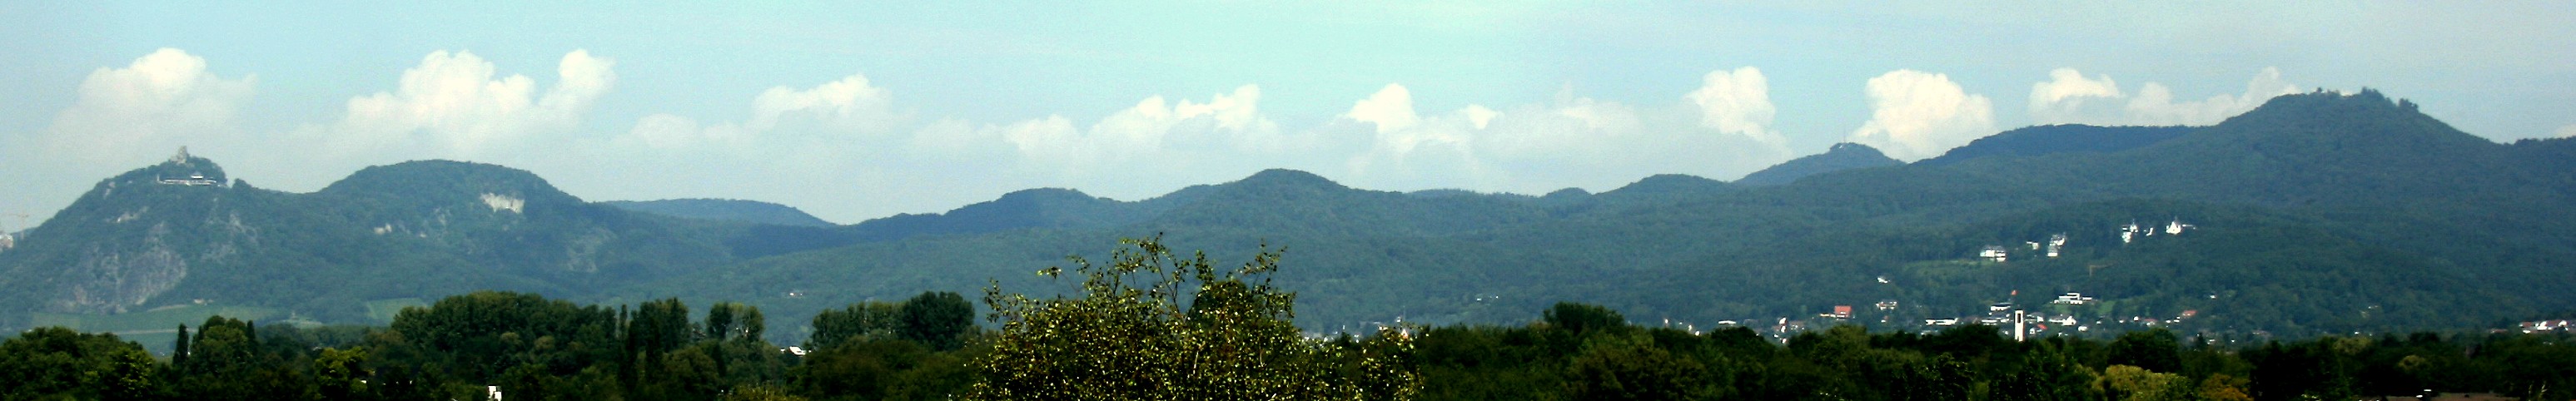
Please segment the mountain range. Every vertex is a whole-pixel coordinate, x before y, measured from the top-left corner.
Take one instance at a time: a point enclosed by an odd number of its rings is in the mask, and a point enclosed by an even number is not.
[[[1299,293],[1297,322],[1309,330],[1332,331],[1398,321],[1518,323],[1558,300],[1608,305],[1643,323],[1781,325],[1793,319],[1908,327],[1933,319],[1983,316],[2001,302],[2080,326],[2160,325],[2218,333],[2307,333],[2479,327],[2576,308],[2576,150],[2576,140],[2550,139],[2494,144],[2417,112],[2415,104],[2368,91],[2289,94],[2211,127],[2038,126],[2001,132],[1921,162],[1901,163],[1863,145],[1845,144],[1730,181],[1661,174],[1600,194],[1572,188],[1537,196],[1446,190],[1391,192],[1351,188],[1313,174],[1282,169],[1129,202],[1068,189],[1029,189],[937,214],[899,215],[837,226],[781,205],[737,200],[585,202],[524,171],[486,164],[426,160],[369,167],[312,194],[264,190],[227,177],[213,161],[184,155],[105,180],[0,255],[0,327],[79,323],[105,329],[124,316],[269,310],[275,319],[329,323],[380,323],[387,309],[479,289],[515,290],[610,304],[677,296],[692,302],[739,301],[768,310],[783,336],[818,311],[867,300],[899,300],[924,291],[1060,293],[1071,285],[1031,274],[1075,254],[1102,261],[1117,238],[1158,235],[1180,250],[1203,250],[1221,264],[1243,260],[1265,245],[1287,249],[1276,285]]]

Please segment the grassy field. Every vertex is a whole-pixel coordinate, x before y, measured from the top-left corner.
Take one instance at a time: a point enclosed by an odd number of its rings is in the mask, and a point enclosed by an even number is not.
[[[375,323],[382,324],[390,324],[394,318],[403,308],[415,306],[425,307],[431,304],[419,298],[397,298],[393,299],[384,299],[365,302],[368,317],[375,319]]]
[[[200,325],[211,315],[246,320],[256,320],[267,319],[281,315],[282,311],[273,308],[211,305],[190,305],[175,307],[158,308],[149,311],[109,315],[38,313],[34,316],[34,326],[61,326],[84,332],[94,332],[137,333],[175,330],[178,325],[185,324],[192,326]]]

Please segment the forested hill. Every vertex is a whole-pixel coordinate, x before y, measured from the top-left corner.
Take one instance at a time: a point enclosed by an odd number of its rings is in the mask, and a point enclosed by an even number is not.
[[[61,324],[108,330],[162,329],[133,321],[223,309],[260,318],[348,322],[378,321],[401,304],[482,289],[507,289],[579,296],[719,265],[732,259],[714,238],[702,238],[675,219],[582,202],[524,171],[491,165],[444,161],[418,161],[366,168],[317,192],[301,194],[258,189],[244,182],[226,182],[214,161],[182,156],[105,180],[0,256],[0,325]]]
[[[1786,184],[1811,175],[1851,169],[1899,165],[1904,163],[1886,156],[1876,149],[1858,143],[1836,143],[1825,153],[1797,158],[1747,175],[1735,181],[1738,185],[1775,185]]]
[[[835,225],[789,206],[766,202],[728,199],[669,199],[648,201],[607,201],[598,203],[623,209],[676,217],[770,225],[812,227],[827,227]]]
[[[315,194],[291,194],[235,185],[159,184],[159,178],[193,173],[224,180],[210,160],[185,158],[111,178],[0,257],[0,324],[102,320],[198,305],[265,308],[281,318],[366,322],[375,310],[476,289],[518,290],[601,303],[680,296],[694,303],[740,300],[789,322],[859,301],[897,299],[926,291],[974,292],[995,281],[1010,291],[1043,293],[1068,288],[1030,274],[1078,253],[1090,257],[1117,238],[1160,234],[1177,249],[1203,249],[1218,261],[1240,261],[1265,244],[1288,249],[1276,285],[1298,292],[1299,325],[1332,331],[1384,322],[1514,322],[1557,300],[1604,304],[1642,323],[1856,323],[1912,329],[1929,319],[1981,319],[1998,302],[2079,326],[2118,331],[2148,324],[2225,333],[2299,333],[2488,327],[2519,318],[2576,310],[2576,214],[2576,141],[2557,139],[2497,144],[2463,133],[2376,92],[2291,94],[2212,127],[2035,127],[2001,133],[1926,162],[1897,164],[1865,146],[1847,145],[1733,183],[1665,174],[1597,194],[1571,188],[1541,196],[1446,191],[1390,192],[1348,187],[1305,171],[1275,170],[1141,200],[1117,201],[1066,189],[1031,189],[938,214],[901,215],[834,227],[661,216],[581,201],[520,170],[461,162],[412,162],[368,169]],[[783,338],[802,335],[789,324],[771,332]],[[2003,261],[1980,257],[1991,246]]]
[[[1605,303],[1646,322],[1823,320],[1918,327],[1925,318],[1982,318],[1991,304],[2005,302],[2080,326],[2137,328],[2148,322],[2239,334],[2484,327],[2576,305],[2576,276],[2563,267],[2576,258],[2576,215],[2570,216],[2569,140],[2495,144],[2455,130],[2377,92],[2294,94],[2212,127],[2087,130],[2086,135],[2033,135],[2004,142],[2014,148],[1949,163],[1845,169],[1773,186],[1742,186],[1683,176],[1656,177],[1601,195],[1566,190],[1540,197],[1443,191],[1404,194],[1349,188],[1304,173],[1271,171],[1237,182],[1190,189],[1189,200],[1134,223],[1104,228],[1062,226],[878,242],[760,259],[643,289],[646,294],[754,301],[788,315],[924,290],[974,291],[991,278],[1007,288],[1062,288],[1036,280],[1029,272],[1118,237],[1161,233],[1181,249],[1206,249],[1219,259],[1244,256],[1263,243],[1289,248],[1280,286],[1300,291],[1300,324],[1326,330],[1377,322],[1491,322],[1560,300]],[[2040,248],[2061,232],[2067,237],[2055,259]],[[1990,245],[2009,253],[2002,263],[1977,258]],[[1826,319],[1836,305],[1857,306],[1853,318]],[[2066,292],[2080,292],[2079,303],[2051,304]]]

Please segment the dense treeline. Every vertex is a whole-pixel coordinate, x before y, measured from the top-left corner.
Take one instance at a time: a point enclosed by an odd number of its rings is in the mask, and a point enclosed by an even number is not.
[[[954,398],[1007,369],[991,369],[1030,361],[990,359],[995,334],[971,326],[971,306],[955,293],[929,293],[901,303],[862,303],[817,318],[812,352],[800,357],[760,339],[763,322],[756,309],[720,303],[694,322],[678,301],[652,301],[631,309],[576,305],[522,294],[487,292],[455,297],[407,312],[391,328],[263,326],[219,316],[187,330],[173,355],[161,360],[117,336],[48,328],[29,331],[0,344],[0,399],[393,400],[479,399],[491,385],[513,400],[676,400],[739,399],[896,400]],[[1935,332],[1875,332],[1853,325],[1794,334],[1781,344],[1747,327],[1697,332],[1631,325],[1616,310],[1562,302],[1523,326],[1459,325],[1415,330],[1408,348],[1371,347],[1372,340],[1326,340],[1319,349],[1400,350],[1408,354],[1374,356],[1419,379],[1418,399],[2099,400],[2285,400],[2475,392],[2536,399],[2564,399],[2576,388],[2576,337],[2561,333],[2334,336],[2233,347],[2160,330],[2130,332],[2108,341],[2056,336],[2015,343],[1991,326],[1968,325]],[[1096,343],[1143,347],[1160,340],[1093,332],[1087,345],[1068,343],[1015,352],[1030,360],[1109,351]],[[1196,331],[1200,336],[1243,335],[1240,331]]]
[[[182,326],[172,356],[157,360],[138,344],[107,334],[83,334],[60,328],[34,329],[0,345],[0,388],[0,399],[413,400],[487,399],[494,390],[512,400],[695,400],[718,399],[935,399],[964,390],[974,376],[966,364],[978,350],[964,347],[975,335],[972,306],[956,293],[929,293],[900,304],[870,303],[851,306],[851,310],[890,311],[885,319],[848,323],[828,313],[818,324],[818,345],[802,356],[762,339],[768,324],[759,309],[736,303],[716,303],[692,319],[692,310],[677,300],[650,301],[631,307],[584,306],[517,292],[476,292],[405,310],[388,327],[257,325],[219,316],[193,327]]]
[[[1617,312],[1596,306],[1562,303],[1547,311],[1543,320],[1522,327],[1454,326],[1431,329],[1420,338],[1417,359],[1426,384],[1424,400],[1508,399],[2017,400],[2250,400],[2351,399],[2367,396],[2476,392],[2537,399],[2566,399],[2576,381],[2576,338],[2563,334],[2436,335],[2324,337],[2240,347],[2219,346],[2207,338],[2182,338],[2163,330],[2128,332],[2109,342],[2056,336],[2015,343],[1994,327],[1969,324],[1935,332],[1872,332],[1855,325],[1794,334],[1781,345],[1746,327],[1697,334],[1677,329],[1627,325]]]

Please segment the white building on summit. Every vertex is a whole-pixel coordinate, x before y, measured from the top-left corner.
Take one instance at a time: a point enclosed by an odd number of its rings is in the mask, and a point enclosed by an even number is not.
[[[159,178],[158,183],[168,185],[201,186],[211,186],[221,184],[218,180],[208,178],[200,173],[192,173],[188,178]]]

